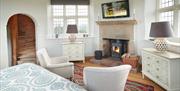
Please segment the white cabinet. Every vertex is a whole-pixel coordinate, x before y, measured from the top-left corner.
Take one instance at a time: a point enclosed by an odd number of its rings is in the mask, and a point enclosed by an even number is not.
[[[170,52],[161,53],[156,51],[155,49],[151,48],[144,48],[142,52],[142,71],[143,75],[145,75],[152,80],[164,88],[169,91],[180,91],[180,54],[178,54]]]
[[[82,42],[66,42],[68,43],[63,43],[62,46],[63,52],[63,56],[68,56],[71,62],[72,61],[81,61],[85,62],[84,51],[84,43]]]

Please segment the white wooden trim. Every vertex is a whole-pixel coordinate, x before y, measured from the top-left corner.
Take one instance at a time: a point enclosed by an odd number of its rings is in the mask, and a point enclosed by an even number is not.
[[[55,18],[59,18],[57,19],[62,18],[63,20],[63,27],[64,31],[63,34],[66,34],[67,20],[70,19],[75,19],[75,23],[78,24],[78,19],[81,18],[87,18],[88,20],[88,27],[87,25],[88,28],[86,32],[87,33],[78,33],[81,34],[89,34],[90,30],[90,18],[89,14],[90,12],[90,8],[89,7],[91,6],[88,6],[88,12],[87,16],[78,16],[78,5],[76,5],[75,4],[76,10],[75,14],[76,12],[75,16],[66,16],[66,7],[67,6],[63,5],[63,16],[53,16],[53,9],[51,6],[51,13],[52,19],[51,20],[53,24],[53,20]],[[49,30],[48,34],[49,36],[49,34],[53,36],[54,35],[53,30],[53,26],[52,28],[53,25],[52,23],[51,30]],[[60,35],[62,35],[61,33]]]

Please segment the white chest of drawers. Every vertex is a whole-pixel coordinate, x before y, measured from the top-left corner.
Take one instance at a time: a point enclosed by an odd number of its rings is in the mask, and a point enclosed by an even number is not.
[[[68,56],[70,61],[81,61],[85,62],[84,51],[84,43],[82,42],[67,42],[69,43],[64,43],[62,44],[63,56]]]
[[[152,80],[164,88],[168,91],[180,91],[180,54],[176,54],[171,52],[160,53],[155,50],[156,49],[150,48],[144,48],[142,52],[142,71],[143,75],[145,75]]]

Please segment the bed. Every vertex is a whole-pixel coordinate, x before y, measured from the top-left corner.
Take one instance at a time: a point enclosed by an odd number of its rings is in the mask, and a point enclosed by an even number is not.
[[[4,69],[0,71],[0,91],[86,91],[85,89],[74,83],[68,80],[53,73],[52,73],[45,69],[37,65],[29,63],[27,63],[19,65]]]

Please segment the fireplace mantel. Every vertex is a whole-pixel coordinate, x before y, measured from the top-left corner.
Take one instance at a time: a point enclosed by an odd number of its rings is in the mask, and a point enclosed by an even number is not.
[[[99,25],[113,25],[126,24],[134,25],[138,23],[137,22],[136,20],[117,20],[119,21],[115,20],[117,21],[109,20],[111,21],[97,21],[95,22]]]

